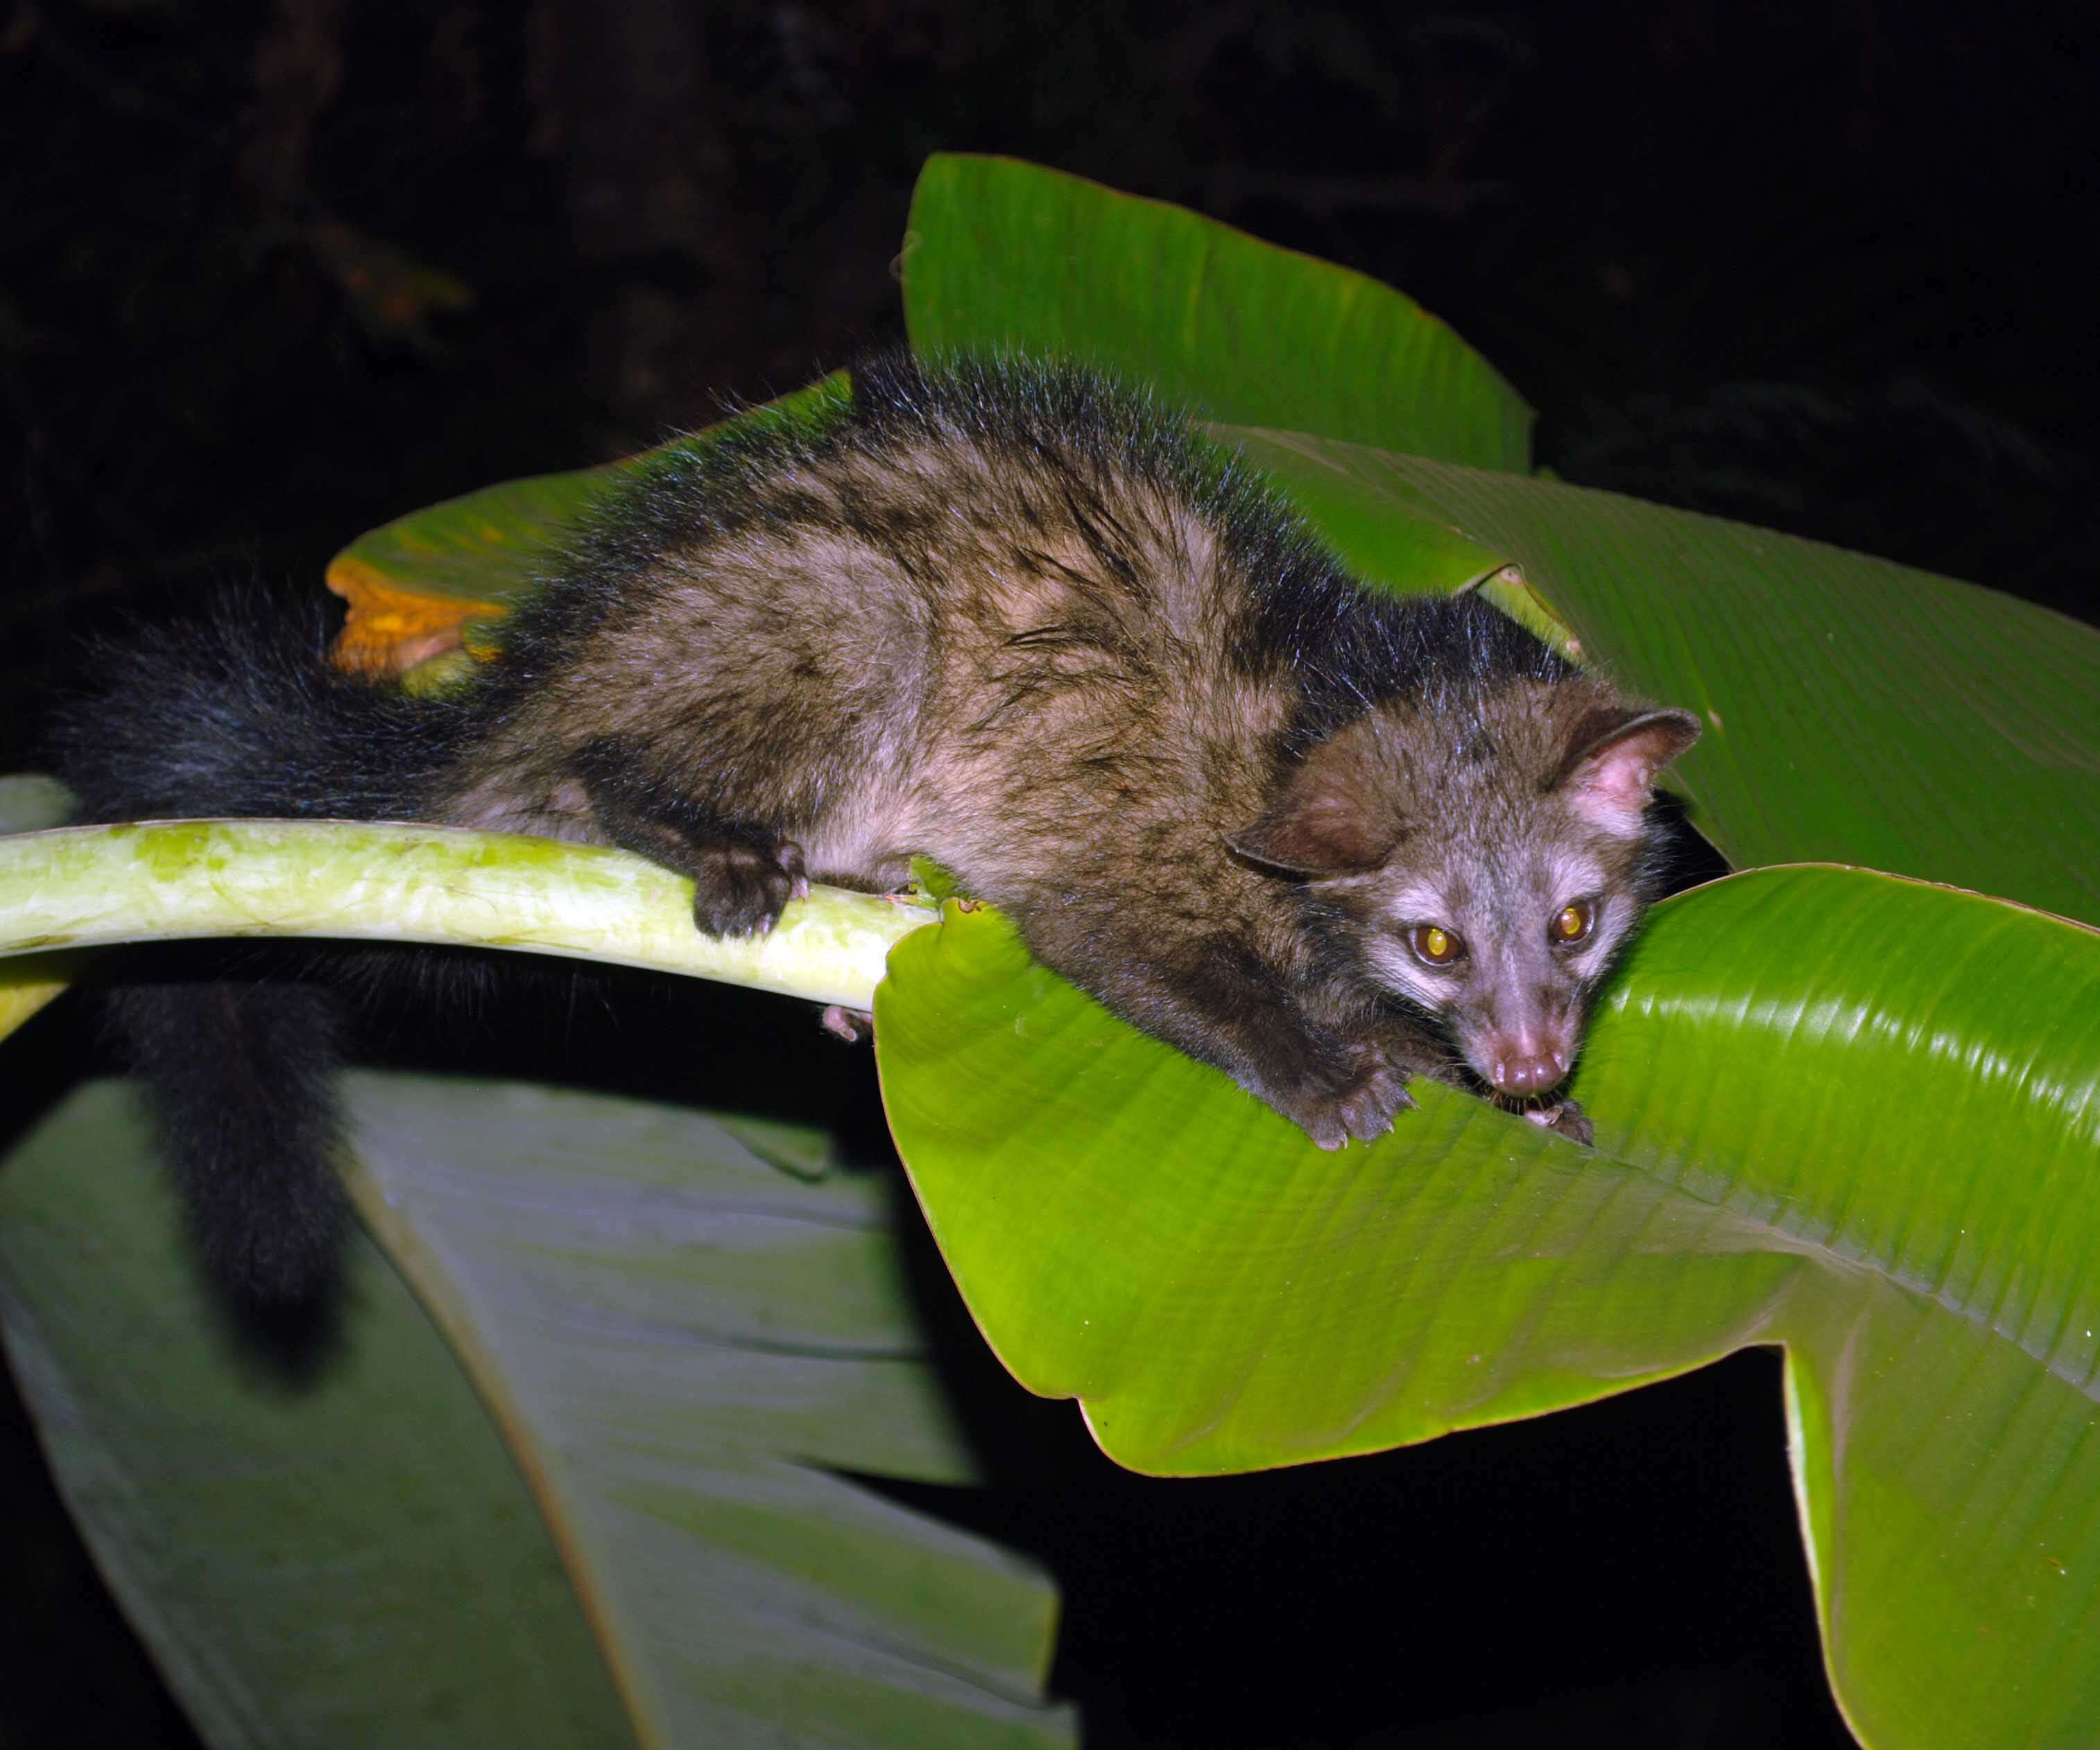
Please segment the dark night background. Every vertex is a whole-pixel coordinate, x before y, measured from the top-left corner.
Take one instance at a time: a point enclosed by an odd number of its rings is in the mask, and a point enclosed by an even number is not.
[[[1619,4],[1127,7],[957,0],[530,0],[359,5],[336,0],[0,0],[0,769],[25,763],[36,698],[85,628],[121,604],[153,611],[229,573],[311,590],[329,555],[367,527],[495,479],[601,461],[801,381],[900,328],[893,264],[919,163],[935,148],[1004,151],[1186,205],[1397,284],[1448,320],[1538,408],[1540,457],[1568,478],[1861,547],[2091,615],[2100,526],[2094,508],[2093,122],[2100,33],[2089,7],[1627,0]],[[1157,1483],[1116,1472],[1092,1452],[1070,1407],[1034,1403],[997,1373],[932,1265],[920,1273],[998,1486],[986,1493],[895,1490],[1042,1558],[1066,1593],[1056,1690],[1083,1704],[1092,1745],[1454,1747],[1592,1739],[1656,1747],[1849,1743],[1824,1690],[1785,1462],[1776,1360],[1762,1352],[1587,1410],[1365,1461],[1212,1483]],[[60,1515],[20,1408],[0,1406],[0,1747],[192,1742]],[[412,1042],[402,1056],[707,1096],[654,1017],[730,1003],[745,1057],[825,1082],[867,1156],[880,1149],[870,1071],[778,1003],[628,989],[558,1038]],[[8,1122],[95,1062],[91,1026],[65,1004],[10,1044]],[[90,1668],[101,1741],[83,1723],[73,1665]]]

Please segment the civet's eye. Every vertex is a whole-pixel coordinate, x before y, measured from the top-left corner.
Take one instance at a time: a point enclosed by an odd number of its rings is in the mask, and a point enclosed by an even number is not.
[[[1571,946],[1586,939],[1595,928],[1595,910],[1593,901],[1584,899],[1570,903],[1556,914],[1549,926],[1550,939],[1557,945]]]
[[[1416,925],[1409,934],[1409,944],[1420,961],[1432,967],[1446,967],[1455,962],[1465,954],[1464,944],[1455,934],[1436,924]]]

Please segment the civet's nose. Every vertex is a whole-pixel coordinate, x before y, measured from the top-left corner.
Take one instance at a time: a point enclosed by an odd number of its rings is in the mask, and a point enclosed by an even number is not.
[[[1489,1078],[1498,1091],[1513,1095],[1529,1095],[1544,1092],[1556,1086],[1568,1074],[1568,1060],[1564,1049],[1546,1049],[1529,1035],[1516,1037],[1497,1036],[1483,1042]]]

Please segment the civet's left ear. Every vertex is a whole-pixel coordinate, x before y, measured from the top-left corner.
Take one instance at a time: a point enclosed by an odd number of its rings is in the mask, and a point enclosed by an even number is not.
[[[1281,794],[1264,817],[1227,839],[1236,854],[1271,871],[1309,878],[1351,874],[1376,867],[1389,857],[1405,828],[1393,807],[1400,787],[1392,780],[1392,751],[1384,745],[1376,719],[1366,716],[1312,749],[1286,781]]]
[[[1680,710],[1661,709],[1631,714],[1600,728],[1594,721],[1582,725],[1573,743],[1560,782],[1577,811],[1604,831],[1626,837],[1639,832],[1657,774],[1697,740],[1701,727],[1696,716]]]

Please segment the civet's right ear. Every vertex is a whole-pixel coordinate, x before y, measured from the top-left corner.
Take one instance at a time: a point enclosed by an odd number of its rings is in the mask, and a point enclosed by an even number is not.
[[[1585,722],[1573,744],[1558,787],[1566,791],[1575,809],[1601,830],[1624,838],[1639,834],[1657,774],[1697,740],[1701,727],[1696,717],[1682,710],[1661,709],[1626,713],[1620,721],[1599,726],[1594,718]]]

